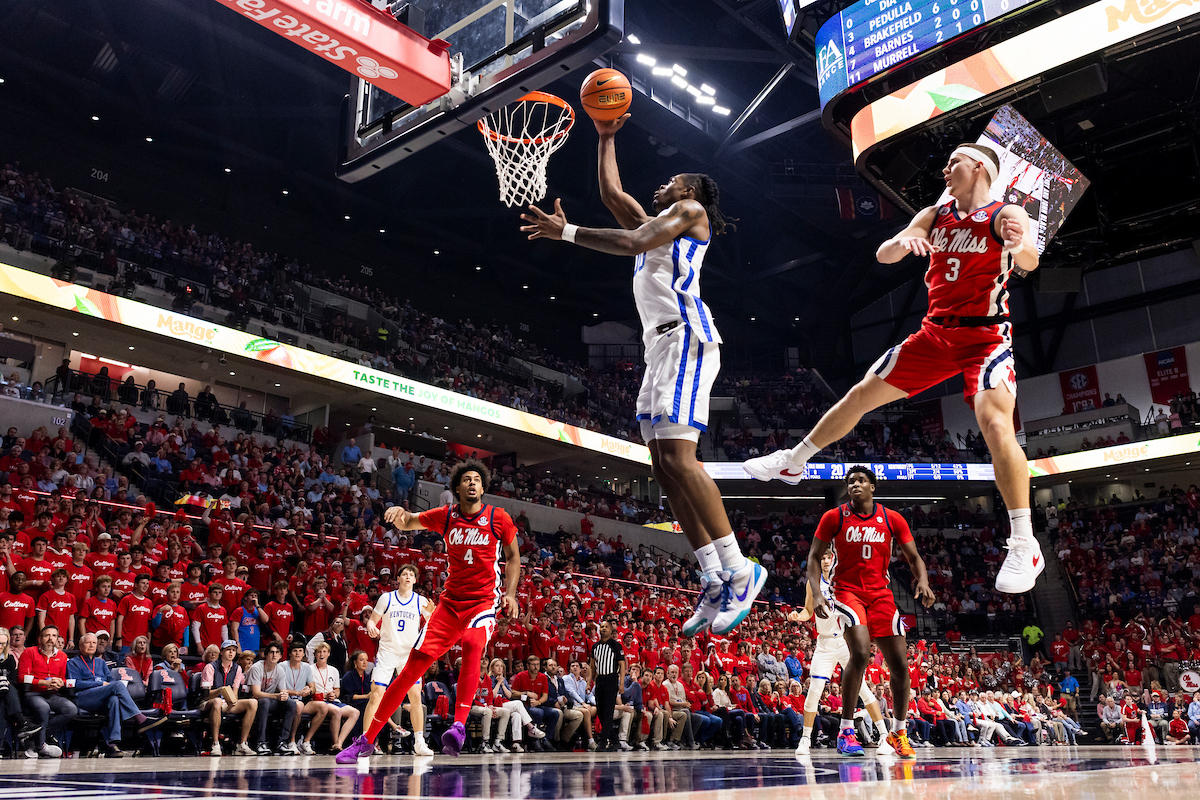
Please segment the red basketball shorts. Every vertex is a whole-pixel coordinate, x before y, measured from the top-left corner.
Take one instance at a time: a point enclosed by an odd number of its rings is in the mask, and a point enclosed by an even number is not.
[[[843,588],[835,588],[832,609],[843,618],[845,627],[849,627],[866,624],[871,639],[890,636],[904,636],[906,631],[890,588],[879,590],[851,589]]]
[[[884,353],[871,368],[871,372],[911,397],[960,373],[964,379],[963,397],[973,406],[973,398],[976,393],[1003,385],[1015,396],[1016,386],[1010,323],[976,327],[944,328],[925,320],[920,330],[907,337],[903,342]]]
[[[462,638],[467,629],[482,628],[488,641],[491,637],[496,623],[496,606],[494,600],[464,603],[442,597],[416,641],[414,648],[435,659],[440,657]]]

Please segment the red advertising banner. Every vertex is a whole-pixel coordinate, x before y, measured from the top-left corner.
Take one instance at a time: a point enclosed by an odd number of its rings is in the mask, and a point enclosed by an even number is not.
[[[1187,394],[1191,391],[1187,365],[1185,346],[1178,346],[1167,350],[1144,354],[1147,373],[1150,385],[1153,403],[1161,405],[1169,405],[1172,399],[1181,394]]]
[[[1063,414],[1070,414],[1094,409],[1100,407],[1101,400],[1095,364],[1084,367],[1059,372],[1060,381],[1064,402]]]
[[[390,94],[416,107],[447,94],[452,84],[448,41],[429,40],[363,0],[216,0],[222,4]]]

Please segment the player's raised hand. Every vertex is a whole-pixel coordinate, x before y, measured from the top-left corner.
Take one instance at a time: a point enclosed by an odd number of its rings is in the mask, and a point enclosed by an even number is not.
[[[1000,234],[1004,242],[1004,247],[1005,251],[1019,250],[1023,244],[1025,231],[1024,227],[1019,220],[1011,218],[1001,219]]]
[[[613,137],[623,126],[632,114],[626,113],[620,117],[612,120],[602,120],[592,119],[598,133],[602,138],[607,137]]]
[[[560,199],[555,199],[554,204],[554,215],[547,214],[531,203],[528,207],[532,214],[521,214],[521,219],[531,224],[520,227],[520,230],[529,234],[527,238],[531,240],[542,238],[561,240],[563,230],[567,223]]]
[[[909,252],[919,257],[926,257],[940,250],[923,237],[901,237],[895,242]]]

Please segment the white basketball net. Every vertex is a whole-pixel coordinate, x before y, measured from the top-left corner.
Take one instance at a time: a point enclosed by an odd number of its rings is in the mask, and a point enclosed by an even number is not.
[[[543,199],[547,193],[546,170],[550,156],[564,144],[574,120],[574,112],[568,104],[555,96],[539,92],[533,92],[481,119],[477,126],[496,165],[500,199],[509,207],[524,206]]]

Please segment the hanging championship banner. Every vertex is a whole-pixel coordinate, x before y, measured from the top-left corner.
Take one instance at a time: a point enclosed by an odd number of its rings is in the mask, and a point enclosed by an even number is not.
[[[1060,381],[1064,402],[1063,415],[1071,414],[1094,409],[1100,407],[1101,401],[1095,364],[1084,367],[1059,372]]]
[[[1150,385],[1153,404],[1168,405],[1175,396],[1188,394],[1191,390],[1188,373],[1185,347],[1179,346],[1166,350],[1144,354],[1147,373]]]

